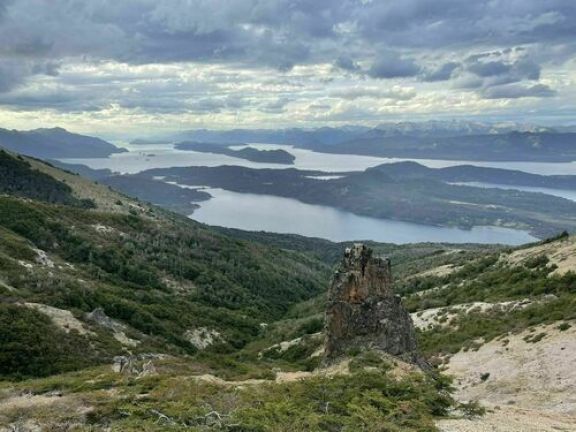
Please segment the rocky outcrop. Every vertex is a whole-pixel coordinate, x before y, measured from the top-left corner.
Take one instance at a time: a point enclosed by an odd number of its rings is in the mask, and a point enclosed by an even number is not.
[[[153,375],[157,373],[154,361],[158,360],[159,361],[168,358],[168,356],[163,354],[140,354],[138,355],[115,356],[113,359],[112,370],[117,373],[127,375],[134,375],[140,378],[146,376]]]
[[[362,244],[357,244],[347,250],[333,278],[329,293],[326,317],[326,345],[325,356],[327,362],[354,351],[372,349],[384,352],[414,363],[422,363],[417,353],[417,347],[414,327],[409,314],[402,305],[400,297],[393,294],[390,260],[374,256],[373,251]]]
[[[107,316],[102,308],[98,308],[85,315],[86,320],[93,322],[113,332],[113,337],[123,345],[130,347],[135,347],[140,344],[140,340],[133,339],[128,337],[125,332],[128,330],[128,326],[125,325]]]
[[[190,329],[185,332],[183,336],[192,345],[199,350],[203,350],[216,343],[224,341],[222,335],[218,331],[204,327],[199,327],[201,328]]]

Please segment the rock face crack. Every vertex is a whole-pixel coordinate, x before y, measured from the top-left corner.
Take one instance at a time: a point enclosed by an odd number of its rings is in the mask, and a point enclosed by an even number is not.
[[[385,258],[374,256],[373,251],[361,243],[347,250],[333,278],[329,292],[326,316],[326,333],[327,337],[325,355],[328,362],[353,351],[369,349],[379,350],[417,364],[422,363],[418,355],[414,326],[409,314],[403,306],[400,297],[393,293],[393,288],[390,261]]]

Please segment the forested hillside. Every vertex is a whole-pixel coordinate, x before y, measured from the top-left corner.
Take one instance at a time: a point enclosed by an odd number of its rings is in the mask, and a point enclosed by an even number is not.
[[[121,321],[138,346],[130,349],[186,353],[192,353],[197,349],[184,336],[188,330],[207,326],[221,333],[218,341],[224,351],[239,348],[258,335],[261,323],[281,317],[291,305],[319,294],[324,288],[328,267],[321,262],[300,254],[228,238],[186,218],[144,205],[99,186],[111,206],[117,208],[116,212],[80,208],[72,188],[45,173],[32,169],[27,161],[3,153],[3,188],[5,195],[0,198],[0,291],[5,301],[3,313],[7,316],[21,316],[23,325],[38,328],[26,316],[39,314],[22,306],[24,302],[44,305],[68,311],[88,329],[82,335],[71,332],[63,335],[64,345],[57,351],[63,355],[76,355],[77,361],[54,361],[47,356],[44,362],[52,364],[49,369],[24,362],[2,362],[1,373],[31,375],[42,374],[110,360],[113,355],[124,352],[125,348],[101,327],[87,321],[86,314],[100,308],[108,318]],[[22,353],[14,352],[15,358],[27,351],[25,340],[18,342],[17,334],[13,340],[4,340],[4,346],[21,343]],[[37,334],[38,338],[49,341],[58,328],[49,327]]]
[[[32,167],[29,162],[20,157],[15,156],[3,150],[0,150],[0,194],[6,194],[25,198],[29,198],[50,203],[61,204],[84,207],[94,207],[95,204],[89,199],[79,199],[73,196],[72,189],[64,183]]]
[[[74,158],[91,157],[100,158],[107,157],[115,153],[121,153],[127,150],[121,149],[101,139],[69,132],[62,128],[40,129],[36,129],[27,131],[9,130],[0,128],[0,147],[8,150],[35,157],[42,158]]]

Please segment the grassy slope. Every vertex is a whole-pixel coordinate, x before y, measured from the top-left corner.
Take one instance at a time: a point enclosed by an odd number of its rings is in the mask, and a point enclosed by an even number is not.
[[[488,252],[474,260],[455,266],[451,272],[437,275],[429,274],[417,275],[405,281],[401,288],[407,296],[405,301],[409,309],[414,312],[435,308],[444,308],[444,314],[449,321],[446,325],[441,323],[420,333],[421,347],[428,355],[455,353],[463,348],[468,349],[511,332],[515,333],[540,324],[562,323],[576,319],[576,268],[574,260],[576,256],[576,239],[572,236],[561,236],[556,239],[536,245],[496,252]],[[455,305],[481,302],[504,305],[486,310],[477,308],[467,312],[453,310]],[[505,302],[525,302],[522,307],[508,307]],[[564,251],[560,256],[558,250]]]

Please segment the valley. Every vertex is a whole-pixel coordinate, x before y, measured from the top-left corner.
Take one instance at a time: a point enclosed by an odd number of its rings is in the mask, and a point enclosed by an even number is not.
[[[312,237],[213,228],[132,198],[45,163],[4,152],[0,171],[12,189],[4,189],[0,198],[0,291],[2,298],[0,321],[6,330],[0,338],[0,424],[23,429],[72,427],[78,430],[206,430],[243,427],[249,430],[323,430],[326,424],[375,425],[419,431],[477,430],[503,420],[503,413],[521,412],[504,425],[550,431],[575,424],[572,405],[545,405],[529,397],[539,381],[525,383],[521,370],[509,385],[497,371],[538,349],[540,377],[550,373],[570,380],[569,363],[555,362],[554,372],[543,369],[559,348],[570,349],[567,341],[575,320],[574,237],[564,234],[538,243],[517,247],[471,244],[425,243],[399,245],[367,241],[376,254],[389,257],[396,293],[400,294],[415,323],[419,350],[436,372],[427,377],[408,363],[369,351],[348,351],[345,358],[328,367],[322,363],[326,293],[334,266],[350,243],[337,243]],[[500,363],[479,365],[474,359],[508,348]],[[550,395],[569,394],[569,381],[561,380],[548,389]],[[35,177],[42,178],[47,193],[22,186]],[[450,381],[444,374],[455,374],[453,397]],[[282,175],[293,176],[296,170],[288,170]]]
[[[0,432],[576,432],[576,25],[575,0],[542,1],[206,0],[0,0]]]

